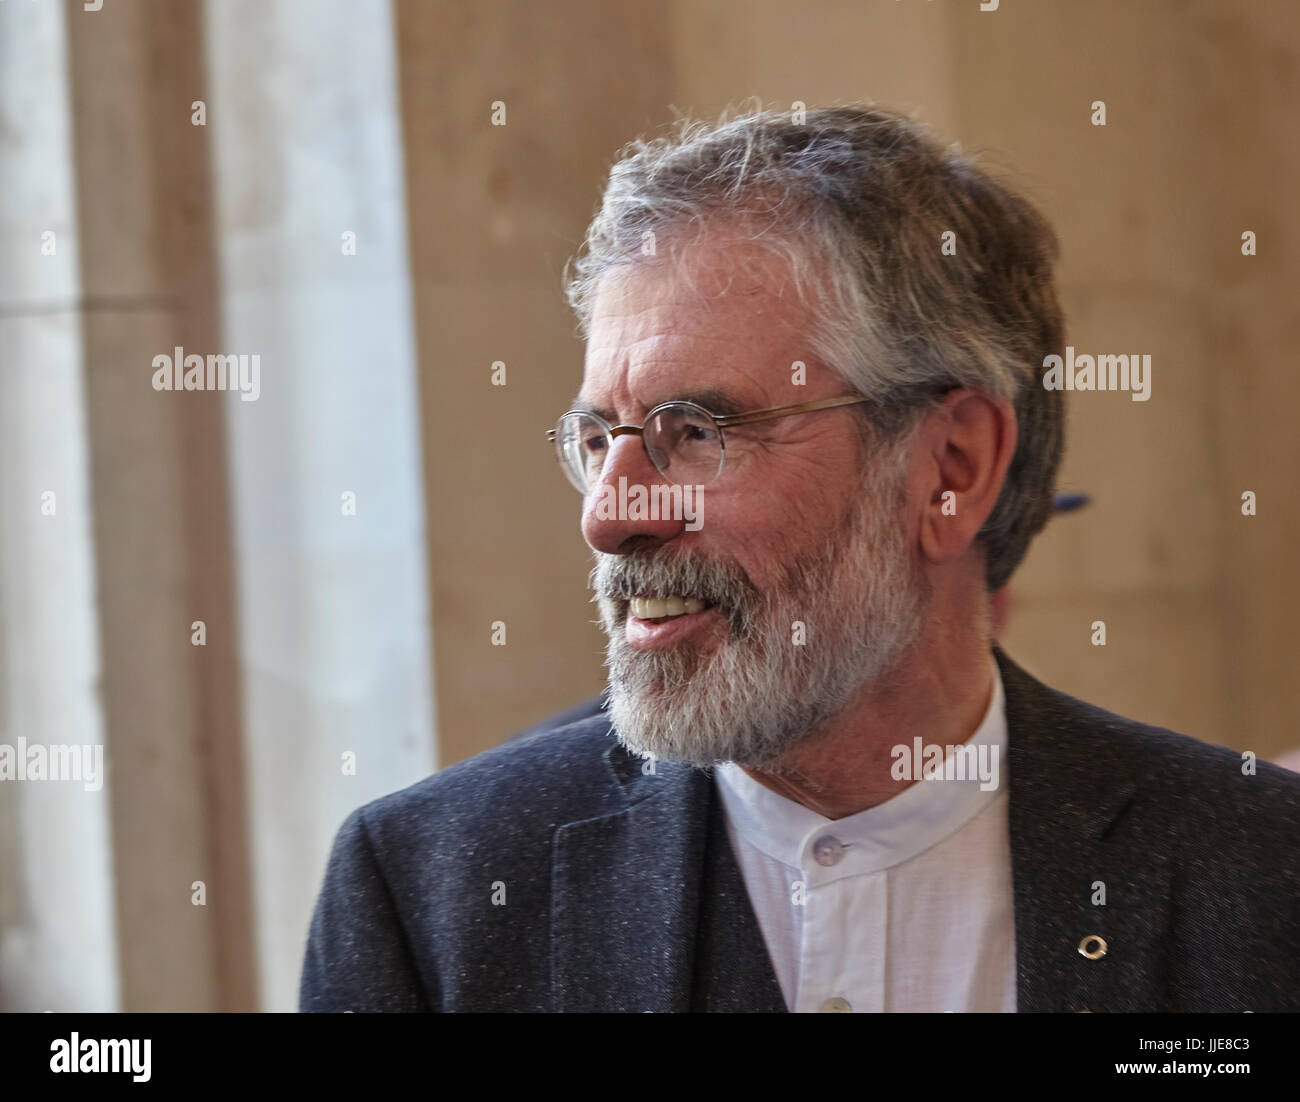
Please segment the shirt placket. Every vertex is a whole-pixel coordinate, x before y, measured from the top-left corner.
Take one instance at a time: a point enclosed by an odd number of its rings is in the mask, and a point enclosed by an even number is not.
[[[839,876],[815,865],[804,869],[808,888],[800,933],[798,992],[795,1007],[798,1012],[883,1012],[886,1004],[885,980],[888,945],[888,877],[886,869]]]

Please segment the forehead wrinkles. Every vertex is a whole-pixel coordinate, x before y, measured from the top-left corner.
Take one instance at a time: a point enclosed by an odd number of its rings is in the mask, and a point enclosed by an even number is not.
[[[720,319],[752,318],[799,328],[806,320],[807,306],[795,295],[787,270],[776,258],[766,257],[754,267],[746,266],[738,257],[727,257],[702,270],[693,263],[660,262],[646,265],[630,265],[610,271],[602,279],[594,301],[592,328],[613,322],[634,325],[648,317],[656,322],[660,311],[666,312],[669,324],[684,320],[694,321],[703,336]]]
[[[755,365],[772,361],[784,346],[795,358],[808,360],[806,343],[810,320],[806,306],[794,295],[784,263],[764,252],[748,262],[741,255],[701,253],[699,246],[682,259],[614,269],[603,278],[597,292],[589,334],[586,365],[588,379],[630,367],[675,361],[705,345],[716,358]]]

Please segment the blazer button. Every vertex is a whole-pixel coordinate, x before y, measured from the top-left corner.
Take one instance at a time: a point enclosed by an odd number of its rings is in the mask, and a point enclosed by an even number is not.
[[[1107,942],[1098,935],[1088,935],[1081,940],[1078,947],[1078,952],[1089,960],[1097,960],[1105,956],[1108,950]]]

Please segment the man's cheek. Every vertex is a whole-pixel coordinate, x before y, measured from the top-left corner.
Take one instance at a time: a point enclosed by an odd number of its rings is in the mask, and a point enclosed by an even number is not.
[[[688,486],[683,488],[683,517],[685,521],[685,529],[689,531],[698,531],[703,527],[704,507],[704,486]]]

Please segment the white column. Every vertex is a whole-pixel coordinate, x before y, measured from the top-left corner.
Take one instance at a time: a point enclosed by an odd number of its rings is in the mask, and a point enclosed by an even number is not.
[[[217,0],[206,5],[206,40],[223,320],[223,352],[260,356],[260,395],[256,401],[232,401],[228,419],[245,712],[246,769],[263,1008],[293,1010],[306,932],[333,833],[354,807],[425,777],[435,766],[421,462],[392,11],[386,1],[359,5],[341,0]],[[355,233],[355,256],[344,253],[344,233]],[[345,774],[345,754],[355,755],[356,775]],[[347,515],[344,494],[355,494],[355,515]]]
[[[63,4],[0,3],[0,263],[0,605],[0,744],[104,745],[104,728],[97,683],[100,676],[90,486],[85,433],[79,266]],[[119,1001],[107,782],[95,792],[72,780],[0,780],[0,998],[6,1011],[114,1011]]]

